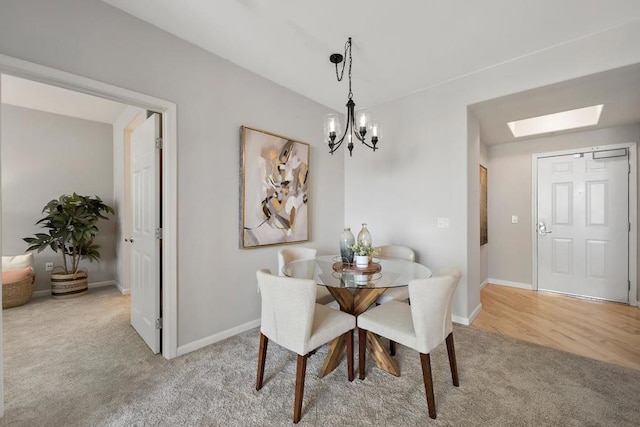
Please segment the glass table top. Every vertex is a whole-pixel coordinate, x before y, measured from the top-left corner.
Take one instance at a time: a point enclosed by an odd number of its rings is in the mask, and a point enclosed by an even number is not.
[[[431,277],[432,273],[430,269],[425,266],[415,262],[403,260],[374,258],[374,262],[381,264],[381,270],[376,273],[366,274],[360,271],[335,271],[333,267],[335,262],[340,262],[340,256],[326,255],[314,259],[293,261],[286,264],[283,268],[283,274],[288,277],[312,279],[317,283],[328,287],[347,288],[388,288],[406,286],[411,280]]]

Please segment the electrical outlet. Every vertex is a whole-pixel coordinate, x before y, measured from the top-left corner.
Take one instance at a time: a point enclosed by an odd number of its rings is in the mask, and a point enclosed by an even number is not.
[[[53,270],[53,262],[47,262],[45,265],[45,270],[48,272]]]
[[[437,218],[437,227],[440,228],[449,228],[449,218],[439,218],[441,217]]]

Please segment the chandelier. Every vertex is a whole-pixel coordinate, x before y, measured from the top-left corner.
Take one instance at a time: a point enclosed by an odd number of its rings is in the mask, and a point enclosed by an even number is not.
[[[376,145],[381,137],[379,124],[371,120],[368,112],[364,110],[355,111],[355,102],[353,101],[352,84],[351,80],[352,74],[352,40],[350,36],[345,45],[345,51],[344,56],[339,53],[335,53],[330,56],[330,62],[336,65],[336,75],[338,82],[342,81],[346,63],[347,53],[349,63],[348,78],[349,88],[347,106],[346,125],[341,137],[337,140],[337,135],[341,133],[342,128],[339,115],[335,114],[328,114],[325,118],[325,126],[324,124],[325,135],[328,139],[328,146],[332,155],[341,145],[346,137],[347,141],[347,147],[351,157],[354,146],[354,138],[358,140],[374,151],[379,148]],[[366,134],[370,134],[371,142],[367,143]],[[338,69],[341,62],[343,67],[339,73]]]

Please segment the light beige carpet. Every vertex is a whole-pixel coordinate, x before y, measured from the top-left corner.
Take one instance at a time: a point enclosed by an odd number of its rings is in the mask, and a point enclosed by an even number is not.
[[[129,324],[129,298],[120,295],[114,287],[90,290],[87,296],[70,300],[37,299],[25,306],[4,310],[5,414],[0,425],[31,426],[291,426],[296,356],[272,344],[268,352],[264,388],[259,392],[254,391],[258,334],[255,329],[170,361],[151,354]],[[597,426],[636,426],[640,424],[640,372],[626,369],[467,327],[456,327],[454,331],[460,376],[460,388],[452,387],[445,346],[441,346],[432,355],[435,394],[438,416],[435,421],[428,418],[418,354],[399,346],[398,358],[402,371],[401,379],[391,376],[368,364],[366,381],[347,382],[345,362],[323,380],[315,376],[327,351],[324,347],[309,359],[301,426]]]

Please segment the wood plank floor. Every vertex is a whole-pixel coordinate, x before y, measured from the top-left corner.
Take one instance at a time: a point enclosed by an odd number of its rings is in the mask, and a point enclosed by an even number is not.
[[[640,309],[622,304],[602,302],[489,284],[481,292],[482,311],[471,325],[487,331],[494,332],[587,357],[629,368],[640,370]]]

